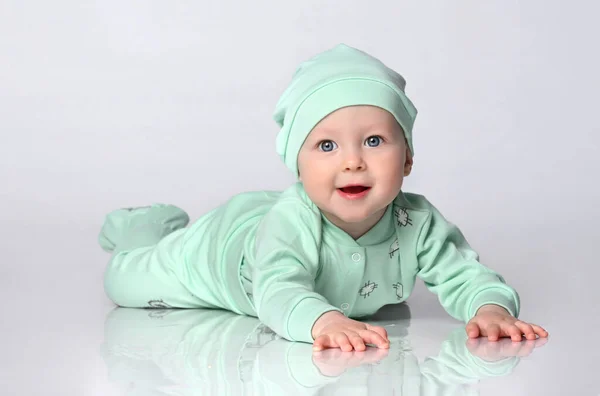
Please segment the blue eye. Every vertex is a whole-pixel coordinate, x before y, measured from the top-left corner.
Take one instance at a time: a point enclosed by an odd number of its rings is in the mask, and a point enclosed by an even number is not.
[[[370,147],[376,147],[380,145],[382,140],[381,137],[377,136],[370,136],[364,143]]]
[[[325,140],[321,142],[320,141],[319,147],[322,151],[327,152],[329,152],[333,150],[337,147],[336,143],[330,140]]]

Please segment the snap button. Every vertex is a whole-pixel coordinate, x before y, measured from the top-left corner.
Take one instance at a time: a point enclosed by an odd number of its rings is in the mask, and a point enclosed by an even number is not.
[[[344,303],[341,305],[341,309],[344,310],[348,309],[349,308],[349,304],[348,303]]]
[[[362,256],[358,253],[354,253],[352,256],[352,260],[355,262],[356,262],[360,261],[361,257]]]

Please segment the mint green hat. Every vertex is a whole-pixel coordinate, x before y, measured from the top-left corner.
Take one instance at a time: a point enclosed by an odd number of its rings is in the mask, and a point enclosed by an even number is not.
[[[418,111],[404,93],[406,82],[401,75],[384,65],[381,61],[362,51],[340,43],[335,47],[317,55],[301,64],[296,71],[290,84],[277,103],[273,117],[281,129],[277,136],[277,151],[288,168],[298,176],[297,157],[306,138],[319,121],[337,109],[355,105],[370,105],[379,107],[391,113],[403,129],[410,151],[414,155],[412,140],[412,128]]]

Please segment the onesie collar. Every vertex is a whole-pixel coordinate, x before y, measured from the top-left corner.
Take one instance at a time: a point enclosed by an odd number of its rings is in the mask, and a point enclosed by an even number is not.
[[[334,224],[321,213],[323,229],[323,233],[329,235],[339,243],[348,246],[359,246],[363,247],[377,245],[388,241],[388,240],[395,232],[395,225],[393,215],[393,203],[390,203],[381,219],[366,233],[355,241],[348,233],[347,233]]]

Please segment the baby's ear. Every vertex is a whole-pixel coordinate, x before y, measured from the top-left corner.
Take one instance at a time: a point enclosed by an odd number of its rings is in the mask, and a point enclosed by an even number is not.
[[[410,149],[407,146],[406,153],[406,158],[404,166],[404,175],[405,177],[410,175],[414,162]]]

